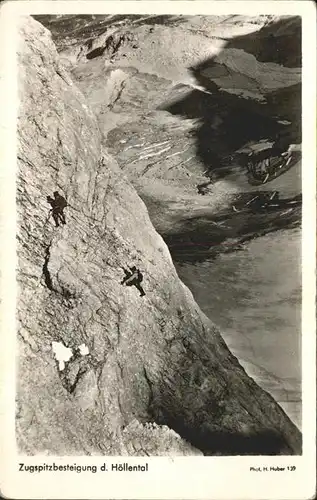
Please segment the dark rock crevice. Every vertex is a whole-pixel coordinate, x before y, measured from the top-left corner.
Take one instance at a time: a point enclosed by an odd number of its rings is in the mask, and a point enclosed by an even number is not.
[[[124,80],[121,84],[119,89],[115,98],[108,107],[109,107],[110,110],[112,110],[117,102],[119,101],[123,91],[124,91],[125,86],[125,82]]]
[[[48,266],[50,258],[50,253],[51,243],[46,247],[45,251],[45,255],[44,262],[42,270],[43,272],[44,280],[45,284],[50,291],[55,291],[52,280],[50,272],[48,268]]]
[[[87,370],[87,368],[79,368],[79,369],[76,375],[75,380],[71,383],[67,382],[66,387],[69,393],[72,394],[75,392],[77,385],[79,381],[86,372]]]
[[[148,412],[150,417],[151,417],[152,411],[152,406],[154,399],[154,394],[153,383],[149,377],[148,373],[145,367],[143,367],[143,374],[146,382],[148,386],[149,391],[148,404]]]
[[[105,45],[104,47],[98,47],[94,49],[85,55],[88,60],[98,57],[102,56],[106,49]]]
[[[69,308],[75,307],[74,301],[77,301],[79,295],[74,291],[67,287],[65,283],[61,282],[59,278],[59,274],[57,271],[56,278],[56,285],[54,285],[51,273],[49,269],[49,265],[51,256],[51,250],[53,242],[51,241],[45,249],[44,254],[44,262],[42,268],[42,276],[44,277],[44,281],[45,285],[48,289],[56,294],[60,295],[63,300],[65,305]]]

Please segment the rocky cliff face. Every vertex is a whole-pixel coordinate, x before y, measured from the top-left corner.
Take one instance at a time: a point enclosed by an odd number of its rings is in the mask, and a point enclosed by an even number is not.
[[[244,159],[250,152],[267,147],[276,141],[286,149],[290,144],[299,149],[301,140],[301,23],[299,17],[281,16],[149,16],[116,15],[112,16],[39,16],[40,21],[50,29],[63,62],[69,67],[73,78],[85,95],[98,121],[104,143],[145,202],[153,224],[168,245],[179,275],[193,292],[196,300],[211,319],[219,324],[223,335],[250,375],[284,407],[297,425],[301,426],[301,366],[300,343],[301,287],[300,282],[301,164],[299,154],[288,171],[259,187],[250,183]],[[268,210],[248,210],[248,203],[258,196],[274,196],[278,190],[282,202]],[[258,286],[250,285],[249,274],[251,261],[253,273],[262,277]],[[280,262],[289,262],[289,268],[283,271]]]
[[[20,26],[19,71],[20,96],[17,204],[19,216],[18,249],[19,266],[18,275],[19,368],[17,400],[17,437],[20,451],[25,453],[70,454],[259,454],[295,454],[301,451],[301,434],[270,395],[258,387],[227,348],[218,331],[200,310],[186,286],[179,280],[167,247],[152,225],[146,207],[115,161],[105,150],[97,121],[87,102],[61,63],[48,31],[33,19],[25,18]],[[67,198],[66,225],[55,228],[46,198],[57,190]],[[124,276],[122,267],[137,265],[144,275],[143,285],[146,295],[141,298],[136,288],[122,286],[120,282]]]

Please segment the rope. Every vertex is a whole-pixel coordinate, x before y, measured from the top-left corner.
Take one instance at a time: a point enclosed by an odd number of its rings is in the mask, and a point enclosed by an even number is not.
[[[70,204],[68,203],[66,208],[69,207],[76,211],[78,213],[89,219],[94,221],[97,222],[101,223],[103,221],[101,220],[100,220],[88,215],[81,211],[76,208]]]

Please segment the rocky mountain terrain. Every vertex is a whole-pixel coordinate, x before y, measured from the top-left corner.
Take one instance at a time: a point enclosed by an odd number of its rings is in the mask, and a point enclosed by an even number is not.
[[[196,148],[203,124],[197,116],[184,119],[166,109],[175,103],[171,93],[195,92],[193,73],[183,69],[209,50],[209,25],[203,17],[192,27],[193,39],[187,36],[192,22],[175,19],[140,19],[104,18],[77,19],[56,16],[53,20],[38,18],[52,30],[58,52],[49,31],[32,18],[24,18],[20,27],[19,65],[19,91],[20,95],[17,205],[19,214],[18,250],[19,264],[18,276],[19,366],[16,419],[18,444],[21,451],[30,454],[230,455],[239,454],[300,454],[301,434],[273,397],[253,380],[229,350],[219,331],[196,303],[191,292],[179,278],[163,236],[170,245],[173,254],[171,238],[182,232],[186,223],[184,215],[214,217],[219,209],[228,208],[239,183],[220,176],[213,201],[205,201],[194,192],[194,183],[206,180],[204,159]],[[46,198],[57,190],[67,198],[66,224],[55,228]],[[132,265],[139,267],[144,275],[145,297],[140,297],[135,287],[123,287],[124,269]],[[178,25],[180,38],[172,43],[184,49],[173,52],[167,29]],[[150,34],[155,34],[156,49],[152,53],[142,48],[151,44]],[[149,71],[154,56],[160,71],[156,74]],[[230,28],[242,36],[240,20]],[[291,226],[299,223],[293,214],[285,223]],[[298,70],[292,73],[292,82],[299,82]],[[160,39],[164,40],[161,55],[158,49]],[[207,44],[198,46],[197,36]],[[198,160],[191,163],[190,153]],[[212,28],[217,31],[218,19]]]
[[[212,320],[217,321],[227,342],[252,376],[279,401],[297,425],[301,426],[300,310],[301,306],[300,269],[301,173],[300,155],[296,157],[291,169],[261,186],[252,185],[246,170],[245,156],[276,143],[283,149],[301,147],[301,25],[299,17],[256,16],[132,16],[116,15],[111,16],[39,16],[39,20],[50,29],[62,60],[85,95],[96,115],[105,145],[113,155],[146,204],[152,222],[169,246],[179,276],[190,288],[199,304]],[[229,252],[237,266],[234,272],[240,296],[248,299],[247,306],[240,301],[240,310],[236,310],[237,294],[231,300],[217,293],[209,281],[223,282],[223,273],[217,273],[216,256]],[[274,196],[277,190],[282,201],[272,210],[246,210],[255,197]],[[250,283],[246,277],[252,261],[253,269],[262,266],[261,281],[256,293],[250,293]],[[241,326],[228,327],[228,317],[237,313],[241,316]],[[252,367],[250,371],[250,348],[252,344]],[[257,315],[253,321],[250,309]],[[251,339],[244,334],[249,329]],[[228,256],[229,269],[233,269]]]

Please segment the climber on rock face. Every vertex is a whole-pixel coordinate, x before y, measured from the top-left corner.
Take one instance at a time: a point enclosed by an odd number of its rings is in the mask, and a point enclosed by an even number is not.
[[[140,294],[141,297],[145,295],[145,293],[141,285],[141,283],[143,280],[143,276],[139,269],[136,268],[136,266],[131,266],[129,271],[124,268],[123,269],[125,273],[125,277],[121,282],[121,284],[125,284],[127,286],[133,286],[133,285],[139,290]]]
[[[60,221],[62,224],[66,224],[64,210],[67,206],[67,200],[56,191],[52,194],[54,194],[54,198],[47,196],[47,200],[49,204],[50,204],[52,208],[51,209],[52,215],[55,222],[56,227],[58,227]]]

